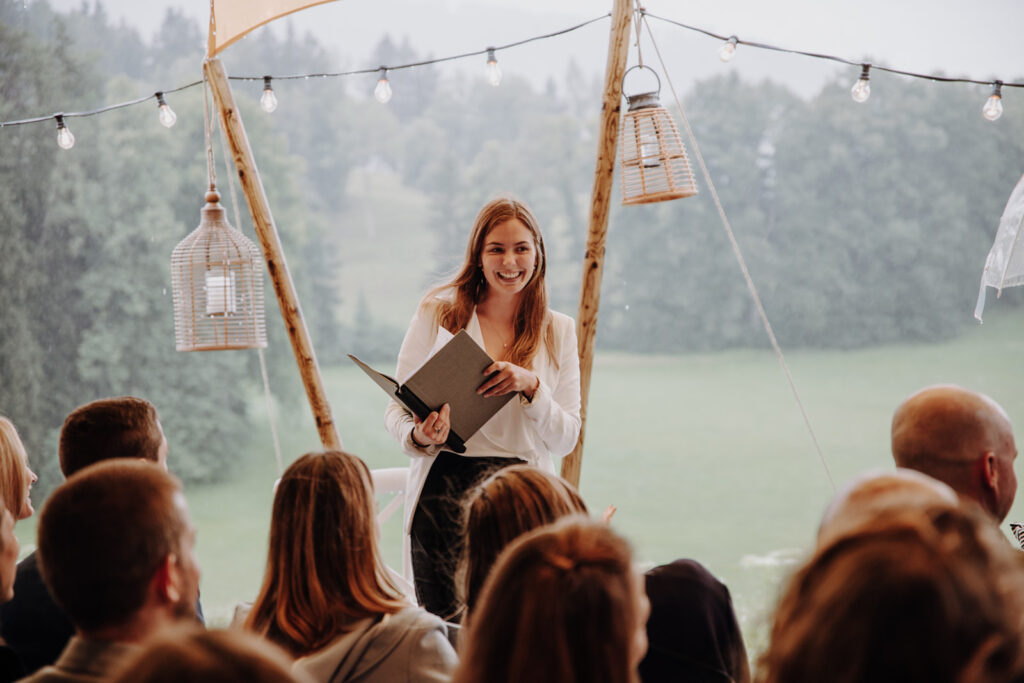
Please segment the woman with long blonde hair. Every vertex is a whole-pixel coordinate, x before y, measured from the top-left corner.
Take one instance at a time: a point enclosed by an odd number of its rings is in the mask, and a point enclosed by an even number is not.
[[[357,457],[337,450],[303,455],[286,470],[277,487],[273,505],[267,565],[262,588],[245,623],[247,627],[280,646],[299,661],[295,664],[316,680],[326,682],[381,680],[404,682],[446,680],[457,662],[443,621],[408,603],[390,578],[378,548],[372,480],[367,466]]]
[[[454,575],[462,538],[462,502],[468,489],[499,467],[523,462],[553,473],[554,461],[572,451],[580,431],[580,389],[576,334],[573,319],[548,309],[546,280],[547,256],[538,221],[524,204],[514,198],[504,197],[487,202],[476,218],[460,270],[451,281],[430,291],[421,301],[401,347],[395,377],[403,381],[454,334],[464,329],[495,361],[481,376],[478,392],[485,396],[519,394],[466,442],[466,451],[459,455],[444,449],[452,418],[447,404],[420,421],[394,401],[386,409],[386,427],[412,461],[407,489],[405,528],[418,601],[433,613],[449,618],[457,609]]]
[[[14,425],[8,418],[0,415],[0,494],[15,520],[23,519],[32,515],[34,511],[30,498],[30,490],[38,478],[29,465],[27,453]]]

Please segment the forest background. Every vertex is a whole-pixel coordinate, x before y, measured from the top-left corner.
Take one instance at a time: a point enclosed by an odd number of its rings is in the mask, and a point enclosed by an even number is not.
[[[771,80],[751,82],[731,74],[703,79],[683,94],[685,108],[784,350],[815,352],[954,343],[978,324],[971,317],[982,267],[1005,201],[1024,168],[1024,106],[1009,92],[1004,117],[992,124],[979,115],[987,90],[872,74],[872,98],[860,106],[849,98],[850,74],[844,71],[809,98]],[[232,82],[321,364],[327,369],[344,366],[348,352],[387,368],[392,364],[419,295],[460,263],[474,214],[488,198],[510,191],[532,205],[546,234],[552,307],[575,316],[592,183],[601,83],[569,58],[565,78],[537,87],[509,72],[497,89],[479,78],[451,78],[437,65],[390,73],[394,98],[385,106],[370,98],[375,76],[274,82],[281,106],[269,116],[257,106],[263,80]],[[72,408],[97,396],[142,395],[157,404],[172,445],[172,470],[190,484],[229,481],[251,465],[251,453],[267,443],[259,365],[255,352],[181,354],[174,351],[169,264],[173,246],[197,225],[206,182],[202,89],[197,87],[167,96],[179,119],[172,130],[159,126],[153,102],[68,122],[78,140],[70,152],[57,148],[53,123],[0,128],[0,410],[17,424],[41,479],[37,503],[60,478],[55,456],[58,427]],[[682,201],[624,209],[614,196],[597,340],[599,355],[626,354],[640,365],[647,359],[765,350],[768,343],[702,178],[700,196]],[[0,122],[54,112],[87,110],[197,80],[203,55],[204,27],[172,10],[151,40],[109,18],[98,3],[60,14],[43,2],[0,1]],[[222,59],[230,76],[337,71],[328,47],[283,25],[236,44]],[[289,344],[268,284],[269,374],[277,411],[287,415],[307,411]],[[383,36],[368,64],[397,64],[426,58],[408,38]],[[214,148],[223,201],[235,223],[228,172],[219,139]],[[1022,297],[1012,290],[989,303],[990,316],[1018,314]],[[237,227],[253,235],[243,202]],[[359,410],[341,397],[334,411]],[[643,396],[622,395],[619,400],[643,405]]]

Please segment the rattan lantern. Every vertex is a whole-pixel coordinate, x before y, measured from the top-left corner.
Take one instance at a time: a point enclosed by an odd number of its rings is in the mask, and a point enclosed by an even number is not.
[[[622,185],[623,205],[643,204],[688,197],[697,194],[693,173],[677,128],[670,114],[659,102],[660,80],[656,91],[626,96],[629,111],[623,116],[620,137],[620,165]],[[637,68],[649,69],[657,79],[657,73],[645,66],[634,66],[622,76]]]
[[[220,196],[211,182],[198,227],[176,246],[172,254],[172,281],[176,347],[178,351],[199,351],[262,348],[267,347],[264,307],[262,261],[258,247],[227,221],[225,209],[219,203]]]

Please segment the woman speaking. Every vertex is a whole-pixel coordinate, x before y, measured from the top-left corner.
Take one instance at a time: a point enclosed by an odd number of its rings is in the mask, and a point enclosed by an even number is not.
[[[573,319],[548,309],[545,276],[547,262],[543,240],[535,218],[524,204],[512,198],[498,198],[485,205],[478,214],[466,250],[465,261],[453,280],[430,291],[418,306],[400,350],[395,377],[402,382],[454,334],[463,329],[496,361],[482,373],[479,393],[490,397],[516,392],[519,397],[510,401],[466,443],[466,452],[460,455],[442,449],[448,438],[451,414],[448,404],[421,421],[393,400],[386,410],[386,426],[412,460],[406,494],[405,528],[418,602],[431,612],[450,619],[459,610],[453,581],[462,541],[462,502],[468,489],[495,470],[521,461],[553,473],[553,457],[562,457],[574,449],[580,430],[580,393],[577,343]]]

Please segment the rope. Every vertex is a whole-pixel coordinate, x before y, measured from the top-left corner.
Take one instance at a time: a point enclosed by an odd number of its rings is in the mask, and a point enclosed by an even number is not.
[[[283,474],[284,467],[274,412],[274,408],[268,373],[263,348],[258,347],[257,349],[264,391],[267,412],[274,448],[275,458],[279,476]],[[241,230],[241,222],[236,189],[229,161],[230,157],[224,132],[221,127],[221,140],[227,179],[236,226]]]
[[[827,478],[834,492],[836,486],[811,423],[783,354],[761,301],[760,297],[746,264],[740,248],[725,212],[690,125],[684,111],[651,29],[645,17],[644,23],[660,64],[665,75],[691,144],[727,235],[746,282],[748,288],[774,351],[783,370]]]
[[[211,131],[212,127],[211,119],[212,113],[205,73],[204,74],[204,85],[203,89],[204,99],[204,128],[207,157],[208,175],[209,188],[212,190],[216,187],[216,175],[213,154],[212,135]]]

